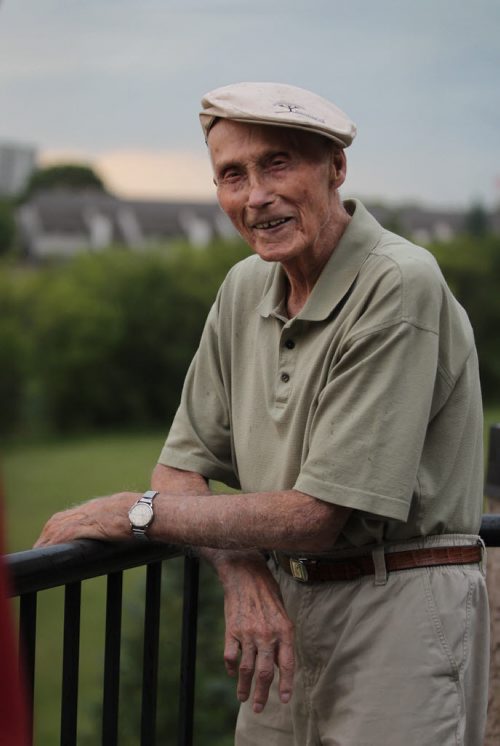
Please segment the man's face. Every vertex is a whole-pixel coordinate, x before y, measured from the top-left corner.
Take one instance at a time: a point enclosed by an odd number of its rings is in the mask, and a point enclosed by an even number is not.
[[[247,243],[263,260],[286,262],[320,253],[329,233],[329,225],[332,219],[332,198],[335,190],[344,179],[336,169],[328,141],[292,129],[243,123],[221,119],[211,130],[208,141],[219,203]]]

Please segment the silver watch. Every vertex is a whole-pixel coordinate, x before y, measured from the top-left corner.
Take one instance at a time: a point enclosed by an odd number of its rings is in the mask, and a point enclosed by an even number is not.
[[[144,538],[146,535],[146,529],[152,524],[154,517],[154,513],[152,504],[154,499],[160,492],[148,489],[142,496],[130,509],[128,513],[132,532],[135,536]]]

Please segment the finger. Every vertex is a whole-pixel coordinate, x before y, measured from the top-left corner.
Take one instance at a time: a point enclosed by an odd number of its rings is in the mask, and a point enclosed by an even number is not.
[[[279,689],[280,699],[282,703],[288,703],[291,698],[293,687],[293,682],[295,666],[295,658],[293,645],[282,642],[279,647],[277,663],[279,671]]]
[[[253,676],[255,669],[255,665],[256,651],[253,645],[244,643],[242,649],[237,688],[237,696],[240,702],[244,702],[249,698]]]
[[[237,676],[238,670],[240,647],[239,641],[235,638],[231,637],[227,637],[225,642],[224,657],[225,668],[229,676]]]
[[[269,696],[269,690],[274,677],[274,659],[275,657],[274,648],[260,648],[258,652],[255,670],[255,684],[253,700],[253,710],[256,714],[262,712]]]

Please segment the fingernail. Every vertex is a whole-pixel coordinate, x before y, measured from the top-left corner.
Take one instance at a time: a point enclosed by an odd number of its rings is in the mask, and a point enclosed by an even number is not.
[[[262,704],[258,703],[255,703],[253,707],[253,709],[254,713],[258,714],[262,712],[264,708]]]
[[[291,694],[287,692],[285,692],[280,695],[281,702],[285,704],[289,702],[291,698]]]

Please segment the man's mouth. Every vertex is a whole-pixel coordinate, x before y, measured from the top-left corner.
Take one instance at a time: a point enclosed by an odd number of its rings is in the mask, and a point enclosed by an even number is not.
[[[257,223],[256,222],[253,226],[254,229],[263,230],[268,230],[282,225],[288,222],[293,218],[290,217],[283,217]]]

